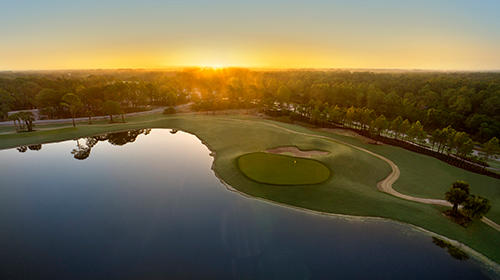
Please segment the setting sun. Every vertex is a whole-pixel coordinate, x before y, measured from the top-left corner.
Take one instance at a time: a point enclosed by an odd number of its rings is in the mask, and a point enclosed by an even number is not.
[[[229,67],[222,64],[201,64],[203,65],[199,65],[199,67],[204,68],[210,68],[215,70],[223,68],[225,68]]]

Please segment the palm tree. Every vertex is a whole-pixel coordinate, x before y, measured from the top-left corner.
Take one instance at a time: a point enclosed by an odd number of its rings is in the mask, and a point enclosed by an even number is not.
[[[33,131],[33,122],[35,119],[35,118],[32,112],[26,111],[25,111],[17,113],[20,115],[20,119],[25,122],[28,133],[29,132]]]
[[[445,196],[446,200],[453,204],[453,206],[452,210],[454,215],[458,215],[458,206],[467,200],[468,196],[468,194],[464,191],[460,189],[456,188],[451,188],[447,193],[446,191]]]
[[[75,117],[78,112],[82,107],[83,105],[79,97],[76,95],[72,93],[66,93],[62,98],[62,100],[61,105],[68,108],[71,114],[73,127],[76,127],[75,121]]]
[[[467,182],[463,181],[457,181],[452,184],[452,185],[449,191],[445,193],[445,196],[446,200],[453,204],[453,206],[452,210],[454,215],[458,215],[458,206],[466,201],[469,197],[469,192],[470,186]]]

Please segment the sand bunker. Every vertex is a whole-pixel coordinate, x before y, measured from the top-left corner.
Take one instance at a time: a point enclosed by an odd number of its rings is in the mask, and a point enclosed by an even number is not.
[[[284,147],[279,147],[265,150],[269,153],[280,154],[290,154],[297,157],[304,157],[309,158],[315,156],[327,155],[330,152],[318,150],[301,150],[298,148],[294,146],[282,146]]]

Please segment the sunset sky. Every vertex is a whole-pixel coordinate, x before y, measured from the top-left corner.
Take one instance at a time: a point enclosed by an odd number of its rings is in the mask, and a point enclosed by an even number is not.
[[[425,0],[413,1],[269,1],[182,1],[95,1],[14,1],[0,0],[0,70],[103,68],[158,68],[184,66],[234,66],[268,68],[376,68],[478,70],[500,69],[500,1]]]

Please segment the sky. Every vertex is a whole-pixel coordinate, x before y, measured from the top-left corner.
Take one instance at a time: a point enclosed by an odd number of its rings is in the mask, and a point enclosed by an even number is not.
[[[235,1],[202,0],[166,1],[93,0],[51,1],[0,0],[0,70],[85,69],[110,68],[161,68],[191,66],[224,67],[230,66],[262,68],[366,68],[399,69],[474,70],[500,70],[500,0],[454,0],[384,1],[380,0],[278,1],[269,0]]]

